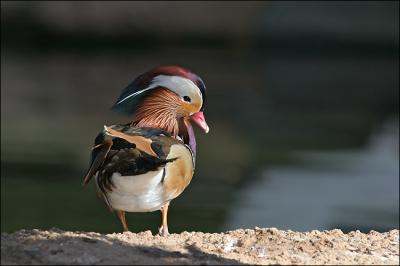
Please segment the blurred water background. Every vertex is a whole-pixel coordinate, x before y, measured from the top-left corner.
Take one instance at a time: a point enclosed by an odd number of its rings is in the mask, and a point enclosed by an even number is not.
[[[88,165],[90,149],[94,138],[103,125],[128,121],[111,113],[109,109],[122,89],[138,75],[157,65],[166,64],[179,64],[193,70],[205,80],[208,92],[205,114],[211,129],[207,136],[197,130],[198,156],[195,176],[187,190],[170,205],[169,224],[171,233],[186,230],[215,232],[243,227],[264,226],[303,231],[315,229],[372,230],[383,231],[399,227],[399,5],[398,1],[294,2],[40,2],[15,2],[1,1],[1,231],[11,232],[24,228],[46,228],[57,227],[67,230],[114,232],[121,229],[118,219],[95,196],[94,184],[84,188],[80,183]],[[160,212],[127,215],[130,229],[135,232],[149,229],[156,233],[160,220]]]

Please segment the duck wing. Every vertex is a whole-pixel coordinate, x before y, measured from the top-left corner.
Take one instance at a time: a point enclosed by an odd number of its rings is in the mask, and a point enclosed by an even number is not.
[[[91,154],[90,165],[88,170],[83,180],[83,185],[87,184],[98,171],[102,170],[102,176],[110,176],[114,172],[118,172],[122,175],[137,175],[156,170],[167,163],[176,159],[165,159],[168,154],[168,150],[171,144],[179,141],[170,137],[169,134],[160,129],[148,128],[137,128],[126,125],[114,125],[109,127],[105,126],[102,132],[97,135]],[[110,183],[104,180],[105,187],[109,187]]]

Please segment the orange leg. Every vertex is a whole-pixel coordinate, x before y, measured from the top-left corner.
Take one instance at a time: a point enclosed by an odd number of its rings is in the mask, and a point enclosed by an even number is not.
[[[118,214],[118,218],[119,218],[121,222],[123,227],[123,231],[129,231],[126,221],[125,216],[125,211],[118,210],[117,213]]]
[[[169,202],[168,202],[161,208],[162,216],[162,224],[160,228],[159,229],[159,234],[164,237],[169,235],[168,227],[167,222],[167,216],[169,204]]]

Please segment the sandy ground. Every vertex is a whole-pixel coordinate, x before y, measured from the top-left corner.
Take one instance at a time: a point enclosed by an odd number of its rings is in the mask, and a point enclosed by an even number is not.
[[[216,264],[228,265],[249,264],[377,264],[399,264],[399,229],[383,233],[372,231],[367,234],[356,231],[345,234],[340,230],[303,232],[283,231],[272,228],[256,228],[254,229],[243,229],[221,233],[184,232],[180,234],[172,234],[167,237],[152,235],[150,231],[139,233],[117,233],[105,235],[92,232],[71,232],[54,229],[48,231],[34,230],[21,230],[12,234],[2,233],[1,238],[1,264],[149,264],[199,264],[203,265]]]

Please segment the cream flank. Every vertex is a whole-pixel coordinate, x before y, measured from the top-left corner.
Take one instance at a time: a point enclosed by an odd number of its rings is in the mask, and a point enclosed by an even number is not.
[[[171,200],[179,196],[190,182],[193,175],[193,167],[190,150],[182,144],[176,144],[171,146],[170,152],[167,159],[175,158],[179,158],[169,163],[164,168],[161,168],[157,171],[151,171],[142,175],[128,176],[123,176],[119,173],[114,173],[111,178],[115,187],[111,191],[107,193],[107,197],[110,204],[113,209],[131,212],[149,212],[162,209],[160,208]]]

